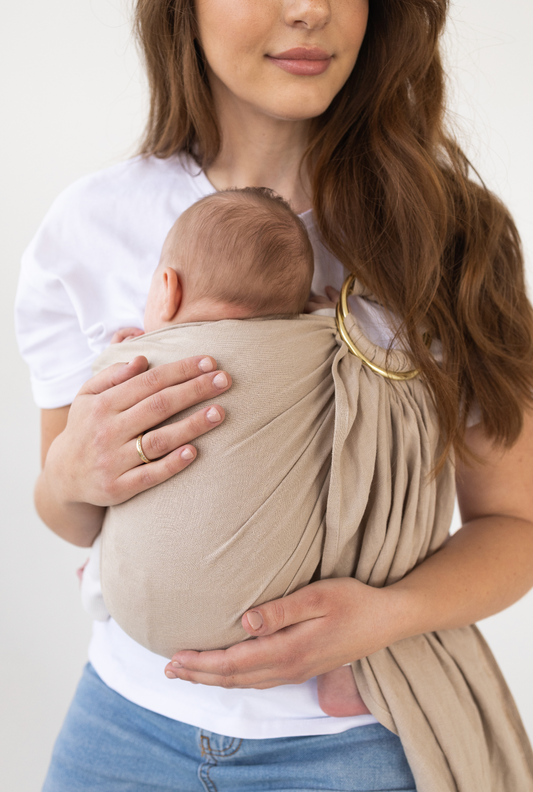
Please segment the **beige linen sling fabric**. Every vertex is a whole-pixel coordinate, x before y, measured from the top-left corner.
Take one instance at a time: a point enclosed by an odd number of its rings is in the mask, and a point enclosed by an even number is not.
[[[246,637],[239,619],[249,606],[289,592],[317,577],[353,576],[372,586],[385,586],[397,581],[441,545],[448,535],[454,500],[453,464],[450,459],[437,479],[430,476],[437,452],[438,428],[431,397],[418,378],[397,384],[372,372],[341,343],[332,318],[308,316],[293,320],[253,320],[195,324],[170,328],[110,348],[99,358],[98,368],[145,353],[152,365],[196,354],[210,354],[235,377],[233,389],[216,400],[228,410],[223,426],[194,442],[200,451],[194,465],[170,481],[107,511],[102,542],[102,587],[109,612],[134,639],[166,656],[180,646],[200,648],[228,645]],[[475,626],[408,638],[353,664],[354,675],[363,699],[374,716],[402,740],[419,792],[533,792],[533,755],[514,703],[493,657]],[[364,339],[352,315],[345,324],[356,345],[378,365],[399,370],[411,367],[399,352],[387,355]]]
[[[101,580],[105,603],[112,616],[130,636],[154,652],[170,658],[179,648],[206,649],[226,647],[249,637],[241,625],[242,614],[251,606],[282,596],[309,582],[319,566],[324,539],[334,418],[334,386],[331,369],[338,350],[333,319],[322,317],[304,317],[284,320],[230,320],[173,326],[107,349],[98,360],[98,368],[144,353],[152,366],[202,353],[212,355],[233,377],[232,390],[213,400],[225,407],[227,418],[221,426],[194,441],[199,453],[195,463],[175,477],[107,511],[102,534]],[[199,409],[195,406],[174,418],[184,417]]]

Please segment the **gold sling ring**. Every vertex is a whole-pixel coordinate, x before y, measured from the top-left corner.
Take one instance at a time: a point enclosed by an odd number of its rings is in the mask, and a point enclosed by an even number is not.
[[[414,369],[402,372],[392,372],[377,365],[367,358],[357,347],[348,333],[345,324],[345,320],[349,313],[348,302],[348,297],[352,292],[356,277],[352,274],[347,277],[342,286],[339,300],[336,307],[336,321],[338,332],[350,351],[372,370],[382,376],[389,379],[397,381],[405,381],[415,378],[419,373],[419,369]]]

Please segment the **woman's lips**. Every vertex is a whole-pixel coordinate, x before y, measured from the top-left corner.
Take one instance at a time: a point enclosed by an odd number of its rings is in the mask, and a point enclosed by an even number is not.
[[[312,76],[324,73],[328,68],[331,62],[332,58],[328,53],[318,48],[305,48],[299,47],[274,55],[268,55],[266,56],[277,66],[283,70],[292,74],[306,76]]]

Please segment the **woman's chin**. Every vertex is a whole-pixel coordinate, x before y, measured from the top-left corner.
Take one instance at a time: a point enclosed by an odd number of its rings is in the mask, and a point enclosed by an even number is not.
[[[323,114],[331,103],[332,97],[329,96],[325,99],[321,97],[317,98],[308,98],[304,95],[298,94],[298,96],[284,98],[276,102],[274,101],[261,108],[266,115],[276,119],[287,121],[304,121],[313,119]]]

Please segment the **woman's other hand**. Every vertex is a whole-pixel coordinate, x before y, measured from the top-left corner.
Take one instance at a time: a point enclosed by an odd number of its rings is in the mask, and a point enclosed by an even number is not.
[[[178,678],[198,683],[229,688],[252,688],[263,689],[286,684],[299,684],[311,678],[368,655],[392,643],[401,636],[402,608],[400,600],[390,588],[379,589],[368,586],[352,578],[340,578],[318,581],[308,585],[285,597],[256,607],[243,616],[242,623],[247,632],[257,639],[238,644],[225,650],[203,652],[179,651],[166,666],[165,673],[168,678]]]
[[[309,299],[305,307],[305,313],[312,313],[315,311],[327,308],[330,309],[335,309],[337,303],[339,298],[339,292],[332,287],[328,286],[326,289],[326,296],[322,295],[317,295],[311,292]]]
[[[144,331],[138,328],[132,327],[127,327],[120,329],[114,333],[111,339],[110,344],[114,344],[121,343],[127,340],[144,335]]]
[[[117,364],[101,372],[86,382],[69,408],[42,411],[43,470],[37,482],[35,495],[37,510],[45,523],[66,540],[81,546],[90,546],[101,527],[105,507],[124,502],[135,495],[168,479],[188,466],[197,456],[191,441],[223,422],[225,414],[221,405],[212,405],[168,426],[152,429],[171,416],[203,401],[214,398],[229,389],[232,380],[227,373],[216,370],[216,360],[207,356],[197,356],[149,370],[146,358],[139,356],[128,364]],[[142,432],[142,451],[152,463],[144,464],[137,451],[136,442]]]

